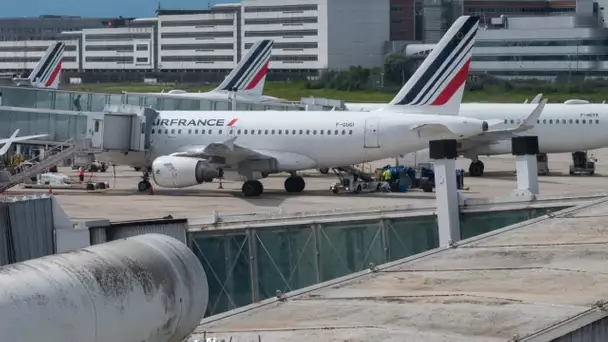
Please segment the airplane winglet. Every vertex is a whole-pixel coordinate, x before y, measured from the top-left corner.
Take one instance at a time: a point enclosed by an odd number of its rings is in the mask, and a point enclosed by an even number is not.
[[[538,105],[516,130],[518,132],[524,131],[533,128],[543,111],[546,103],[548,102],[548,99],[542,99]],[[542,93],[536,96],[541,96],[542,98]]]
[[[536,95],[530,103],[531,104],[536,104],[540,103],[540,102],[542,99],[543,94],[541,93],[540,93]]]
[[[223,143],[230,151],[234,151],[234,143],[237,138],[237,136],[234,136],[227,140]]]
[[[548,99],[543,99],[535,108],[527,118],[517,127],[513,129],[491,129],[486,133],[494,133],[498,132],[507,133],[517,133],[525,131],[533,128],[540,116]],[[503,124],[503,120],[494,119],[485,121],[492,127]]]

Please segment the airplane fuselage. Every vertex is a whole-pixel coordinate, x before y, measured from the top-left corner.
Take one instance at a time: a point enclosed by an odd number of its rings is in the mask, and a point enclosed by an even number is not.
[[[276,157],[283,171],[294,171],[315,168],[343,166],[381,159],[397,155],[406,151],[415,151],[428,147],[429,139],[456,138],[454,134],[446,133],[430,137],[412,130],[415,126],[426,123],[439,122],[450,126],[453,132],[465,136],[482,133],[482,121],[455,116],[440,116],[386,113],[318,112],[309,111],[295,112],[217,111],[213,112],[189,111],[161,111],[154,122],[151,133],[151,152],[144,166],[148,165],[156,157],[200,149],[212,143],[222,143],[234,138],[234,143],[241,147]],[[119,164],[139,166],[130,156],[121,156],[121,153],[104,153],[100,158]]]
[[[544,153],[563,153],[601,148],[608,146],[608,105],[604,104],[546,104],[540,117],[533,128],[518,135],[527,135],[538,136],[540,151]],[[459,116],[475,118],[481,120],[505,120],[504,124],[497,127],[512,128],[517,127],[535,108],[537,104],[512,104],[462,103],[460,109]],[[474,147],[470,154],[487,155],[494,155],[511,153],[511,144],[509,140],[505,140]],[[363,110],[367,111],[382,108],[384,104],[352,104],[346,106],[352,110]]]

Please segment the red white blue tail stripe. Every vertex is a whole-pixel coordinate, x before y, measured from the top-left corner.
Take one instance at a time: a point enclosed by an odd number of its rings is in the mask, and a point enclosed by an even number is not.
[[[215,90],[243,92],[252,91],[259,88],[258,86],[262,85],[267,73],[274,42],[273,40],[262,40],[256,42],[242,59],[237,66]],[[261,96],[261,88],[260,93]]]
[[[390,105],[427,106],[442,106],[448,103],[464,85],[468,72],[479,21],[479,17],[461,16],[450,28],[395,98],[391,101]]]
[[[61,42],[55,42],[46,50],[45,54],[28,77],[33,87],[44,88],[57,88],[59,81],[62,65],[62,60],[65,49],[65,43]]]

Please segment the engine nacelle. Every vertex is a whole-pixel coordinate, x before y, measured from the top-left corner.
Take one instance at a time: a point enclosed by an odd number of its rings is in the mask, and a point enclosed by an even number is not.
[[[187,157],[167,156],[163,156],[155,159],[152,164],[152,176],[156,184],[161,187],[168,188],[181,188],[193,186],[205,182],[211,182],[215,178],[220,177],[220,172],[218,169],[209,167],[205,160]]]

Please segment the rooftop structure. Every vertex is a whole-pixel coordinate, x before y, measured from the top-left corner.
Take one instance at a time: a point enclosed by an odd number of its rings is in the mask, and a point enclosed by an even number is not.
[[[602,199],[592,203],[550,214],[460,242],[453,248],[440,248],[381,266],[370,265],[368,270],[286,294],[255,304],[204,319],[197,330],[197,337],[203,336],[234,341],[275,341],[346,340],[354,338],[361,340],[405,341],[601,341],[601,327],[605,327],[608,309],[604,301],[607,297],[606,235],[608,231],[603,222],[608,209],[608,199]]]

